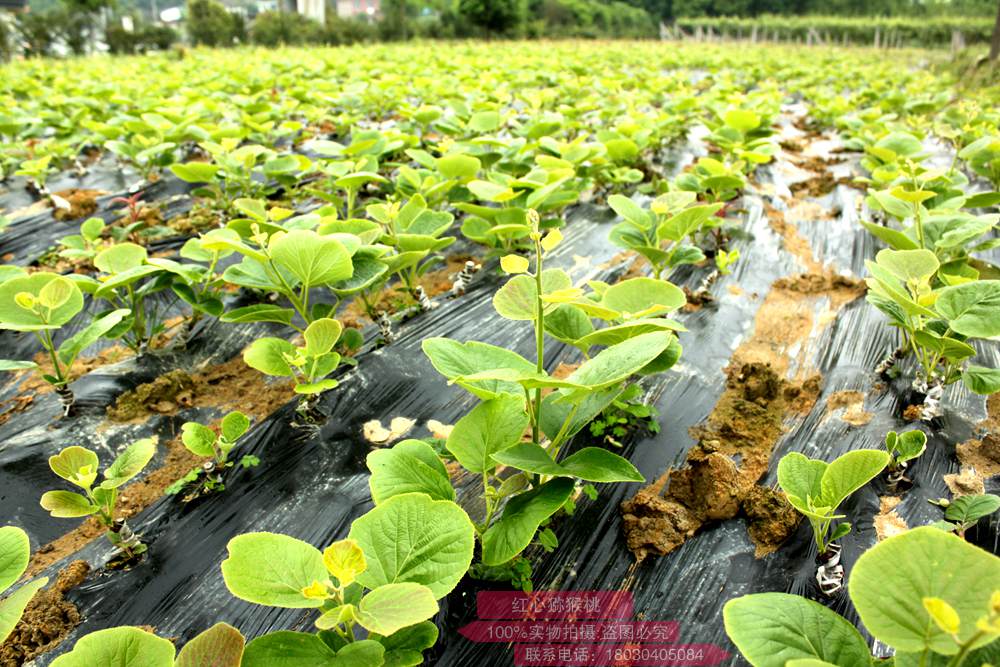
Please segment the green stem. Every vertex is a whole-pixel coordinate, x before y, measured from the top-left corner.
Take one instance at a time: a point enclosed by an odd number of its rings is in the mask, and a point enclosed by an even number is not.
[[[38,336],[40,341],[48,352],[53,365],[54,374],[58,381],[57,386],[61,386],[67,384],[67,377],[63,373],[58,358],[50,330],[44,330]],[[66,370],[68,375],[69,369]]]
[[[973,646],[983,635],[983,631],[976,631],[965,643],[961,645],[959,652],[948,662],[947,667],[960,667],[967,657]]]
[[[536,343],[536,371],[540,374],[544,373],[544,305],[542,299],[543,288],[542,283],[543,258],[540,237],[536,228],[535,248],[536,252],[536,272],[535,276],[536,288],[536,319],[535,323]],[[532,439],[535,444],[540,443],[540,417],[542,396],[540,387],[535,389],[534,410],[534,421],[532,429]]]

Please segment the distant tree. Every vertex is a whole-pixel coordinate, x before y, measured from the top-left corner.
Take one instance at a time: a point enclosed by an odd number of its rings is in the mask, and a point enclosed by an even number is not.
[[[459,0],[459,12],[472,25],[489,34],[505,36],[516,35],[524,25],[526,7],[524,0]]]
[[[215,46],[230,45],[233,39],[235,23],[232,16],[221,3],[216,0],[188,0],[186,22],[188,35],[192,44],[197,45]]]
[[[998,7],[996,20],[992,34],[991,41],[991,46],[989,54],[989,59],[992,61],[996,61],[1000,55],[1000,3],[998,3]]]

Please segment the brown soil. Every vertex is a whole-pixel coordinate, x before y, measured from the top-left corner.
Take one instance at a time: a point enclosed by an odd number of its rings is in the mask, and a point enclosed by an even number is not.
[[[977,495],[985,493],[984,479],[972,466],[962,466],[960,473],[943,475],[944,480],[949,489],[955,497],[966,495]]]
[[[61,221],[74,220],[93,215],[98,209],[97,197],[107,193],[99,190],[75,189],[67,189],[53,194],[66,200],[70,205],[70,209],[55,208],[53,214],[54,218]]]
[[[983,479],[989,478],[1000,474],[1000,394],[994,394],[987,399],[987,418],[977,425],[984,432],[982,437],[971,439],[957,445],[956,450],[957,456],[962,466],[970,468]]]
[[[152,413],[163,414],[175,414],[180,407],[192,407],[194,395],[194,384],[190,375],[180,368],[167,373],[151,382],[142,384],[134,389],[120,395],[113,406],[107,407],[107,415],[110,420],[116,422],[126,422],[140,420]]]
[[[904,421],[910,422],[919,421],[921,420],[921,405],[909,405],[904,409],[903,416]]]
[[[15,376],[21,383],[19,389],[21,397],[30,397],[36,394],[44,394],[52,391],[52,386],[42,378],[42,374],[52,374],[53,370],[51,359],[45,352],[39,352],[33,359],[40,367],[36,370],[28,370],[18,371]],[[89,373],[97,368],[120,361],[132,355],[131,351],[121,346],[113,346],[102,350],[95,355],[87,357],[78,357],[69,370],[68,375],[71,381]]]
[[[181,235],[191,235],[220,226],[222,218],[219,213],[207,207],[201,206],[196,206],[188,212],[165,221],[166,226],[176,231]]]
[[[800,516],[789,503],[783,493],[769,487],[752,486],[742,501],[742,509],[748,521],[748,533],[756,546],[755,556],[759,558],[774,552],[795,530],[800,520]]]
[[[739,285],[735,284],[730,284],[726,287],[730,293],[735,296],[742,296],[744,293],[743,289]]]
[[[905,522],[894,509],[901,503],[901,498],[894,496],[886,496],[880,498],[880,511],[874,518],[874,524],[878,542],[906,531],[910,528]]]
[[[714,298],[710,292],[706,291],[702,291],[696,292],[685,286],[683,289],[686,298],[686,302],[682,309],[685,312],[693,312],[699,310],[703,307],[714,302]]]
[[[0,647],[0,667],[18,667],[58,645],[81,621],[81,616],[75,605],[63,598],[65,594],[83,582],[91,568],[85,561],[79,560],[71,563],[59,572],[55,583],[48,588],[37,592],[26,608],[22,617],[8,638]]]
[[[797,258],[809,272],[817,273],[822,271],[822,266],[816,261],[809,243],[799,232],[795,225],[786,222],[784,213],[765,203],[765,210],[768,216],[769,226],[782,237],[785,250]]]
[[[427,273],[419,279],[418,283],[424,288],[426,294],[432,298],[450,292],[455,274],[461,272],[467,261],[477,259],[473,255],[460,254],[447,257],[443,266]],[[397,282],[383,288],[374,301],[376,310],[394,313],[416,304],[414,298]],[[352,300],[337,317],[345,327],[361,328],[371,321],[360,298]]]
[[[692,429],[692,435],[699,441],[688,453],[685,467],[668,473],[621,505],[626,543],[640,561],[650,554],[666,555],[678,547],[706,522],[734,518],[743,508],[754,527],[750,537],[759,538],[758,551],[761,555],[774,550],[794,526],[791,516],[762,490],[755,490],[755,484],[766,471],[772,448],[783,432],[783,418],[788,407],[787,396],[796,396],[801,390],[777,375],[769,364],[751,363],[729,366],[727,388],[706,422]]]
[[[860,282],[822,270],[803,238],[799,252],[812,272],[776,280],[755,317],[753,335],[736,349],[728,367],[726,388],[705,422],[690,431],[698,443],[689,451],[684,468],[670,471],[621,505],[626,543],[640,561],[650,554],[666,555],[678,547],[707,521],[730,519],[742,511],[749,519],[759,556],[773,551],[794,527],[794,516],[754,486],[767,471],[773,448],[783,433],[785,416],[810,412],[819,394],[822,380],[801,358],[792,360],[789,353],[793,349],[802,358],[806,342],[815,328],[822,328],[833,320],[836,311],[865,292]],[[833,316],[814,323],[814,310],[826,300]],[[793,225],[784,225],[787,237],[801,239]],[[793,361],[797,361],[795,377],[788,377]]]
[[[874,415],[864,410],[864,394],[859,391],[839,391],[830,395],[827,401],[827,416],[841,410],[840,418],[845,422],[853,426],[862,426],[869,423]]]

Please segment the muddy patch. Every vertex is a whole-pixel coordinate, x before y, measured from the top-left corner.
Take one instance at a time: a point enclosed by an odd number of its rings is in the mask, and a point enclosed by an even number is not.
[[[97,197],[108,193],[98,190],[76,189],[70,189],[53,193],[54,197],[58,197],[69,206],[55,206],[53,216],[56,220],[63,221],[75,220],[93,215],[98,209]]]
[[[994,394],[987,399],[987,417],[977,425],[982,437],[968,440],[956,446],[956,453],[964,474],[968,470],[970,474],[980,478],[979,482],[980,486],[983,480],[1000,474],[1000,394]]]
[[[79,560],[71,563],[59,573],[54,584],[36,593],[26,608],[22,617],[10,635],[0,648],[0,667],[19,667],[57,646],[81,621],[81,616],[76,606],[64,598],[65,594],[83,582],[91,568],[85,561]]]
[[[114,405],[107,407],[107,415],[110,420],[116,422],[130,422],[142,419],[152,414],[174,414],[182,407],[192,407],[194,397],[194,381],[188,373],[180,369],[176,369],[167,373],[151,382],[143,384],[119,396]]]
[[[773,448],[784,432],[786,417],[811,412],[821,391],[822,378],[805,363],[808,339],[833,321],[838,310],[864,293],[863,285],[855,279],[835,275],[819,266],[804,238],[802,253],[814,271],[776,280],[757,313],[752,336],[737,348],[726,371],[726,387],[706,421],[690,430],[696,443],[689,451],[683,468],[670,471],[621,505],[626,544],[640,561],[650,554],[665,555],[680,546],[705,523],[745,515],[760,556],[771,552],[791,533],[796,522],[794,514],[770,494],[774,493],[755,486],[767,471]],[[832,317],[817,317],[816,312],[825,306]]]
[[[827,400],[825,417],[837,415],[843,421],[853,426],[862,426],[867,424],[873,419],[874,415],[864,409],[864,394],[859,391],[839,391],[831,394]]]
[[[902,498],[895,496],[885,496],[880,498],[880,509],[878,514],[874,518],[874,525],[878,542],[907,531],[909,528],[904,519],[895,511]]]
[[[770,553],[786,538],[795,525],[794,517],[768,491],[754,487],[766,471],[772,448],[783,432],[783,421],[789,398],[795,399],[802,389],[781,378],[769,364],[752,362],[729,367],[726,389],[706,422],[693,428],[691,433],[698,443],[689,451],[684,467],[671,471],[621,505],[626,544],[640,561],[650,554],[664,555],[679,547],[706,522],[734,518],[743,510],[753,527],[751,535],[757,542],[759,555]]]

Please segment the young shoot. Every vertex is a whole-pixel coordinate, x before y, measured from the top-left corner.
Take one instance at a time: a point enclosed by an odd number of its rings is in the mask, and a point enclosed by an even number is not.
[[[1000,507],[1000,496],[992,494],[975,494],[960,496],[950,501],[943,499],[933,503],[945,508],[945,516],[943,521],[934,522],[933,526],[956,534],[964,538],[966,531],[976,525],[979,520],[995,513]]]
[[[224,476],[227,470],[236,466],[246,468],[259,465],[259,458],[249,455],[244,456],[237,462],[230,460],[229,455],[239,444],[240,438],[247,432],[251,423],[248,417],[239,411],[235,411],[228,414],[220,421],[219,433],[197,422],[187,422],[182,425],[181,439],[185,447],[195,455],[210,459],[166,489],[167,494],[176,494],[193,485],[197,485],[196,490],[189,494],[188,498],[192,499],[202,494],[225,491]]]
[[[71,367],[81,352],[104,336],[112,336],[114,331],[130,314],[129,309],[117,309],[97,317],[88,325],[58,345],[53,335],[82,312],[84,303],[83,295],[77,284],[65,277],[52,273],[38,272],[28,275],[20,273],[0,283],[0,329],[31,332],[44,350],[51,364],[51,371],[42,373],[42,378],[51,385],[59,397],[66,415],[73,410],[74,396],[69,387]],[[39,365],[31,361],[0,360],[0,370],[9,371],[28,369],[41,370]]]
[[[833,523],[845,516],[836,513],[841,503],[879,474],[889,464],[890,456],[887,452],[872,450],[846,452],[831,463],[811,459],[795,451],[783,456],[778,465],[778,481],[790,504],[809,520],[812,527],[820,565],[817,576],[822,591],[829,595],[842,588],[843,568],[839,563],[839,549],[834,543],[851,531],[851,525],[847,522]]]
[[[55,518],[76,518],[94,515],[107,530],[107,538],[118,550],[123,560],[127,562],[145,552],[147,548],[130,528],[124,518],[116,516],[116,504],[120,487],[138,475],[155,455],[156,445],[154,439],[142,439],[130,445],[103,471],[102,481],[95,486],[99,470],[99,460],[97,454],[86,448],[78,446],[67,447],[58,454],[49,458],[50,469],[57,475],[80,489],[82,493],[60,490],[49,491],[43,494],[39,502]]]

